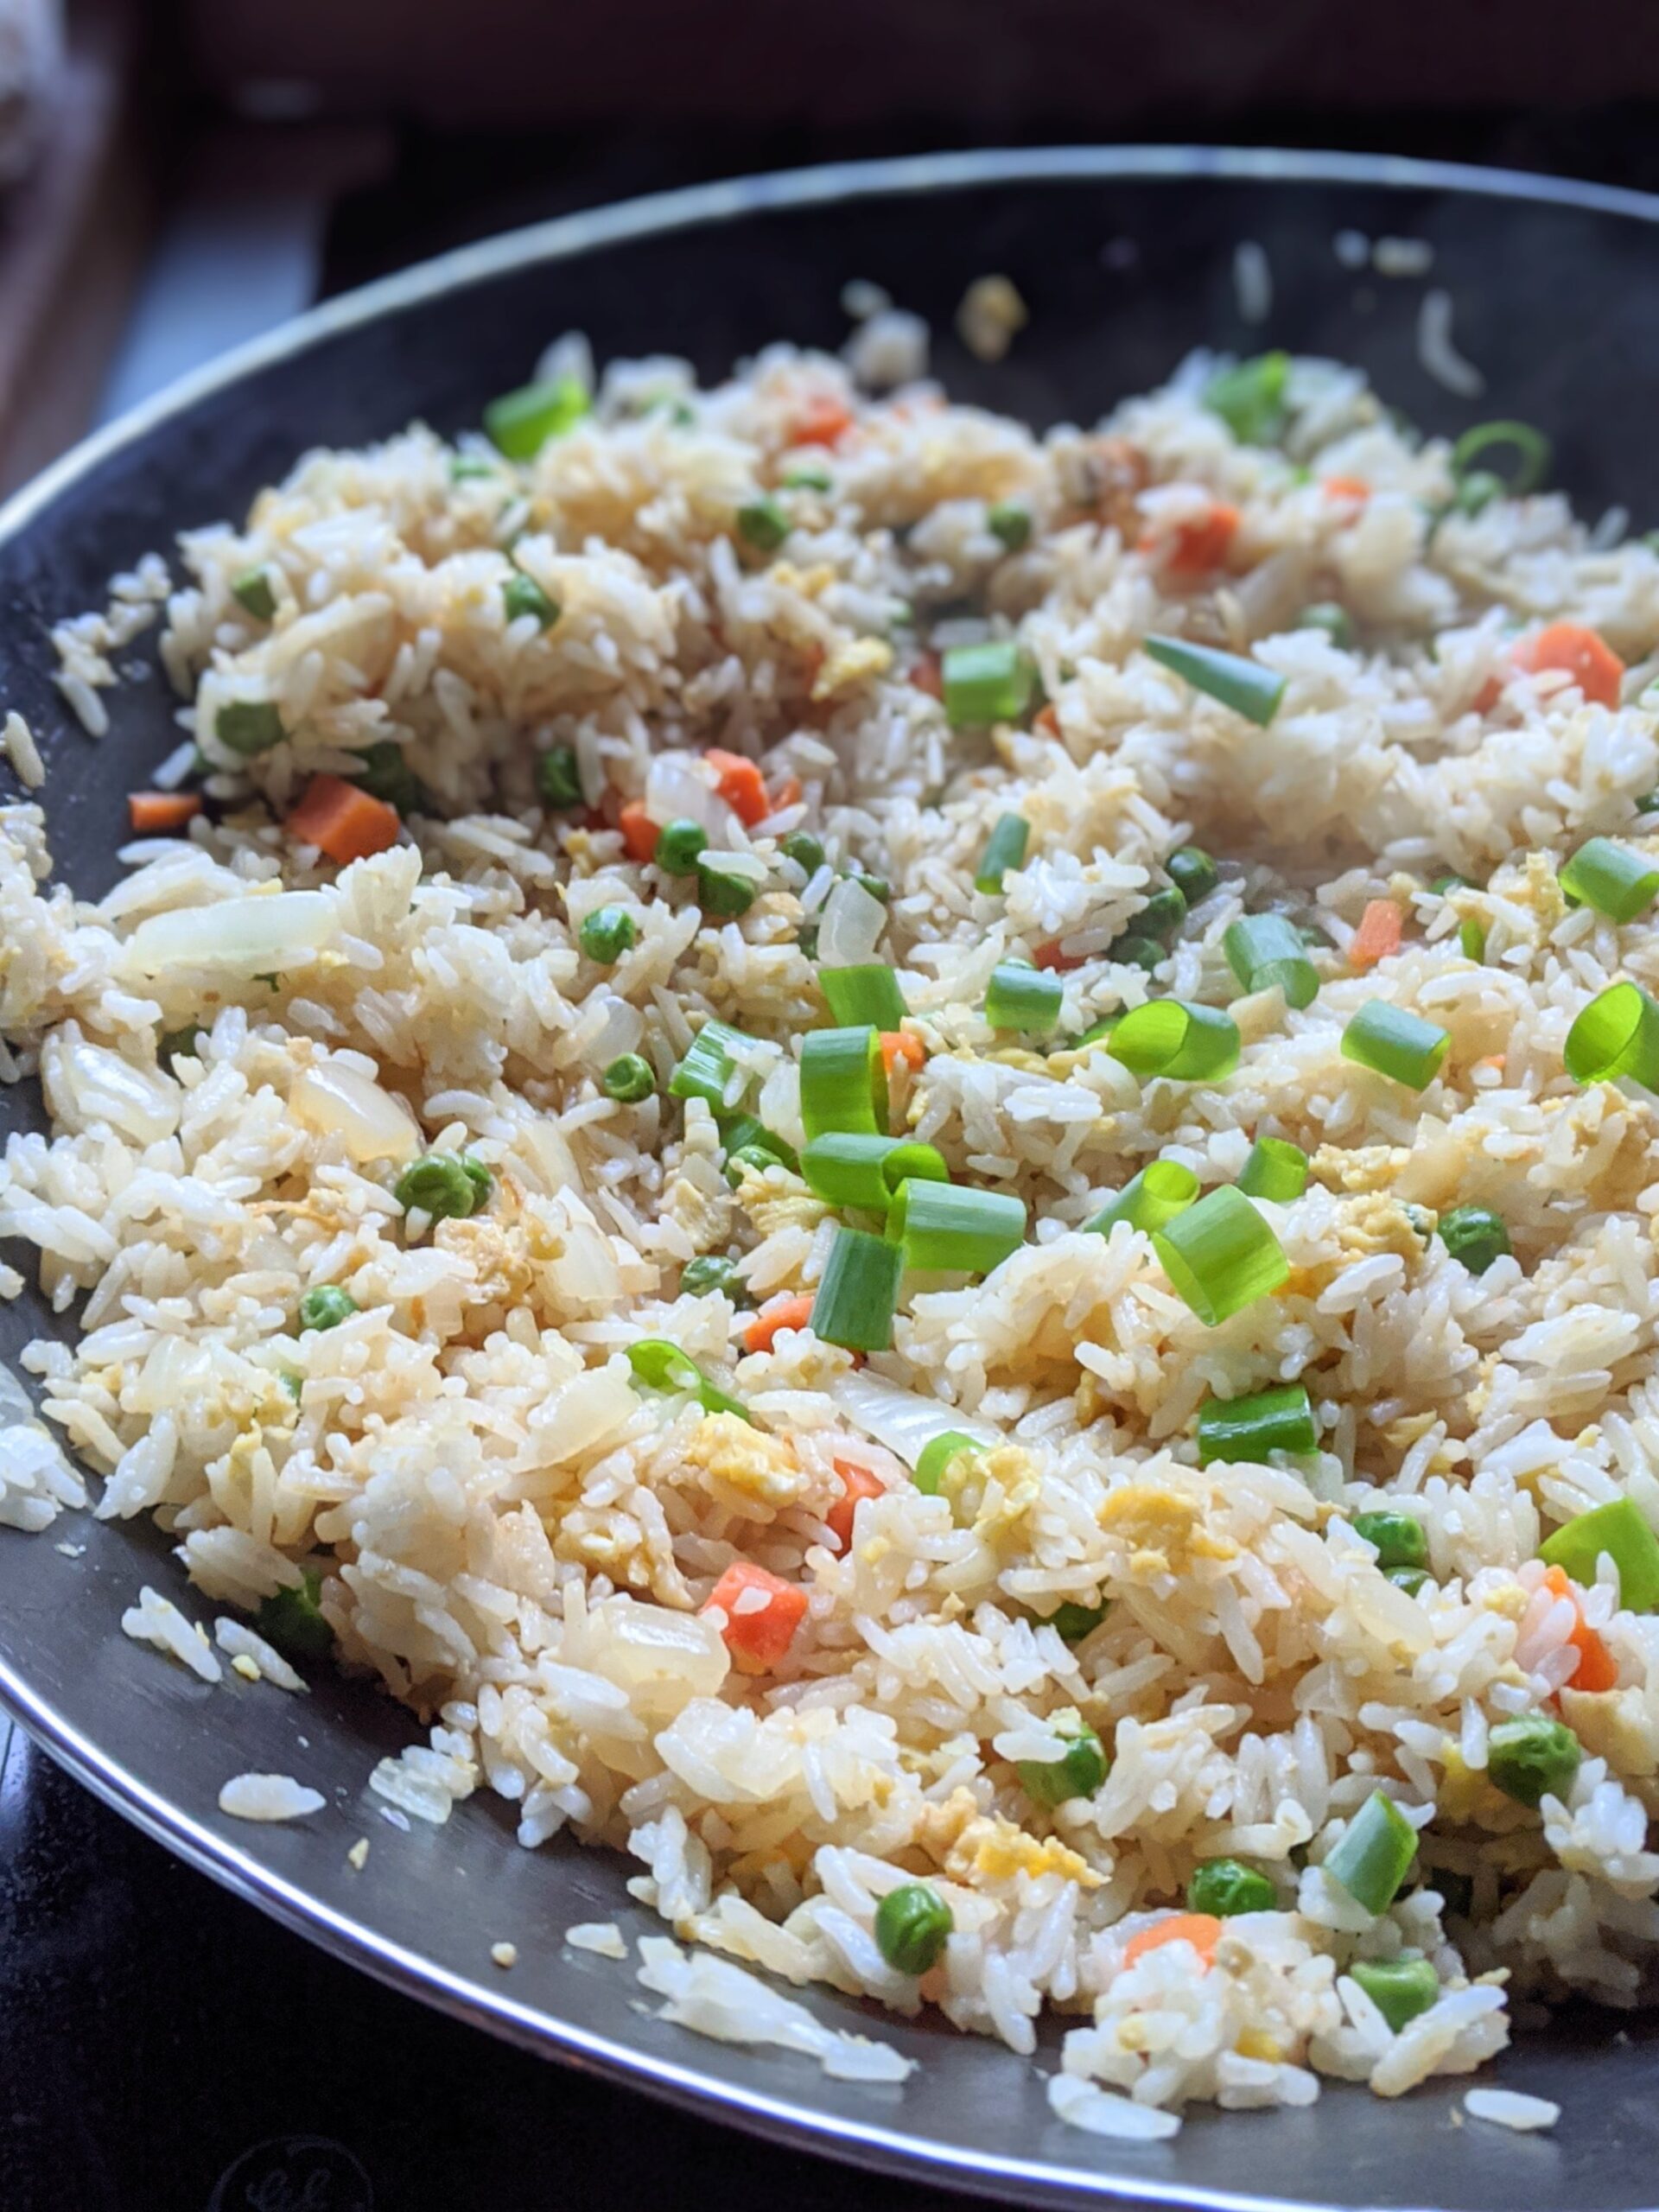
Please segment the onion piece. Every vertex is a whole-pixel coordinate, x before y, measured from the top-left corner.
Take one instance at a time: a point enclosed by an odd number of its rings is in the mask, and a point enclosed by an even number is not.
[[[684,751],[670,751],[654,755],[648,769],[644,797],[646,810],[652,821],[661,825],[677,818],[696,821],[706,830],[713,845],[728,844],[732,812],[699,768],[700,757]]]
[[[48,1039],[41,1055],[42,1090],[54,1116],[74,1134],[111,1128],[136,1145],[148,1145],[171,1135],[178,1126],[181,1093],[171,1077],[137,1066],[110,1048],[86,1042],[72,1022]]]
[[[368,1077],[334,1061],[324,1060],[299,1074],[289,1090],[289,1108],[297,1119],[322,1135],[340,1136],[353,1162],[359,1164],[383,1159],[400,1164],[415,1157],[422,1148],[422,1135],[407,1105]]]
[[[962,1433],[990,1448],[1004,1440],[1000,1431],[989,1424],[969,1417],[939,1400],[909,1390],[864,1372],[846,1373],[831,1385],[831,1394],[850,1421],[912,1469],[925,1446],[936,1436],[949,1433]]]
[[[888,918],[886,906],[854,878],[844,878],[836,883],[823,907],[817,951],[818,963],[824,967],[857,966],[871,962]]]
[[[156,914],[142,922],[121,949],[119,966],[125,974],[147,977],[164,976],[174,970],[214,970],[249,978],[271,972],[283,974],[307,965],[335,932],[335,902],[329,895],[315,891],[253,894]]]

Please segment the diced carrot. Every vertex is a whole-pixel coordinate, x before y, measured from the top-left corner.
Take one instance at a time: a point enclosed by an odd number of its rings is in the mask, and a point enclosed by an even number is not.
[[[715,791],[748,827],[763,820],[770,810],[764,779],[755,761],[718,748],[709,748],[703,756],[715,772]]]
[[[1061,732],[1057,711],[1052,702],[1043,706],[1033,718],[1033,728],[1051,738],[1058,738]]]
[[[910,681],[913,686],[936,699],[943,700],[942,664],[938,654],[925,650],[918,657],[910,673]]]
[[[632,799],[621,808],[618,824],[622,836],[625,850],[629,859],[640,863],[650,861],[655,854],[659,834],[658,826],[650,816],[643,801]]]
[[[1126,1944],[1123,1962],[1127,1968],[1152,1950],[1173,1942],[1185,1941],[1197,1952],[1205,1971],[1210,1967],[1222,1929],[1222,1922],[1214,1916],[1200,1913],[1174,1912],[1163,1920],[1142,1929]]]
[[[926,1049],[921,1039],[910,1033],[897,1032],[878,1033],[886,1075],[891,1082],[898,1064],[902,1061],[912,1071],[918,1071],[926,1064]]]
[[[201,802],[198,794],[178,791],[139,791],[128,794],[132,830],[142,834],[159,834],[181,828],[200,810]]]
[[[332,773],[314,775],[301,799],[286,818],[289,833],[299,842],[313,845],[341,866],[386,849],[397,841],[401,824],[396,807]]]
[[[749,1561],[738,1560],[722,1573],[702,1611],[718,1608],[726,1617],[721,1634],[740,1671],[753,1674],[767,1672],[785,1656],[808,1606],[806,1592]],[[740,1611],[740,1603],[751,1592],[763,1592],[766,1603]]]
[[[1349,964],[1356,969],[1368,969],[1398,950],[1402,941],[1403,919],[1400,906],[1393,899],[1382,899],[1369,901],[1348,951]]]
[[[1063,951],[1059,940],[1046,941],[1035,948],[1033,954],[1033,963],[1038,969],[1058,972],[1069,972],[1085,965],[1084,957],[1069,955]]]
[[[798,445],[836,446],[855,422],[854,413],[843,402],[830,394],[814,394],[806,399],[792,427],[793,442]]]
[[[803,1330],[809,1325],[815,1300],[815,1294],[787,1294],[772,1300],[747,1322],[743,1334],[746,1351],[753,1353],[772,1350],[778,1332],[783,1329]]]
[[[843,1494],[825,1516],[826,1523],[836,1538],[840,1550],[844,1553],[851,1543],[856,1507],[861,1500],[885,1495],[885,1485],[868,1468],[845,1465],[838,1460],[834,1463],[843,1484]]]
[[[1237,508],[1224,502],[1216,502],[1206,511],[1142,537],[1141,549],[1156,554],[1166,572],[1174,576],[1196,576],[1210,573],[1224,563],[1241,521]]]
[[[776,813],[798,803],[803,796],[803,786],[799,777],[791,775],[785,778],[770,795],[768,802],[768,812]]]
[[[1574,1607],[1575,1625],[1568,1639],[1579,1654],[1579,1664],[1568,1687],[1581,1691],[1604,1691],[1618,1687],[1618,1667],[1600,1635],[1584,1620],[1578,1590],[1562,1568],[1552,1565],[1546,1572],[1543,1581],[1554,1596],[1569,1599]]]
[[[1533,635],[1519,639],[1510,654],[1516,666],[1529,673],[1559,671],[1568,674],[1589,702],[1614,709],[1619,702],[1624,664],[1594,630],[1575,624],[1562,622],[1550,625]]]
[[[1366,502],[1370,495],[1370,486],[1361,479],[1340,474],[1323,479],[1321,489],[1331,499]]]
[[[1476,1060],[1473,1065],[1476,1069],[1490,1069],[1501,1074],[1506,1067],[1506,1054],[1498,1052],[1483,1056]]]

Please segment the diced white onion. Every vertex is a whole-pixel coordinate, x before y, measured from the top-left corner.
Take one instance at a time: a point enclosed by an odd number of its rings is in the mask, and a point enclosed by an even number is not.
[[[289,1103],[296,1118],[322,1135],[340,1136],[354,1163],[387,1159],[399,1164],[415,1157],[422,1148],[422,1135],[406,1103],[366,1077],[332,1061],[322,1061],[301,1073],[291,1086]]]
[[[887,918],[886,906],[854,878],[845,878],[837,882],[823,906],[818,943],[818,959],[824,967],[857,966],[872,962]]]
[[[170,1077],[138,1067],[109,1048],[86,1042],[72,1023],[48,1041],[41,1060],[42,1086],[53,1116],[74,1132],[110,1128],[137,1144],[146,1145],[171,1135],[178,1125],[181,1093]]]
[[[652,1718],[679,1712],[693,1697],[714,1697],[724,1684],[730,1658],[719,1628],[708,1618],[619,1598],[602,1604],[588,1618],[591,1664],[607,1680],[628,1692],[639,1708]]]
[[[669,751],[654,755],[648,770],[645,795],[646,811],[659,826],[677,818],[698,822],[715,845],[728,842],[732,813],[700,769],[697,756],[683,751]]]
[[[639,1402],[631,1386],[625,1363],[616,1359],[606,1367],[579,1374],[558,1390],[551,1406],[538,1410],[537,1427],[545,1432],[551,1465],[563,1464],[576,1459],[621,1427],[635,1413]]]
[[[554,1116],[540,1116],[524,1125],[517,1139],[517,1148],[540,1191],[550,1196],[567,1189],[581,1192],[583,1180],[568,1141]]]
[[[852,1423],[912,1467],[932,1437],[950,1432],[963,1433],[988,1446],[1002,1440],[997,1429],[967,1415],[934,1398],[911,1391],[867,1373],[855,1372],[842,1376],[831,1386],[832,1395]]]
[[[292,892],[231,899],[154,915],[141,924],[122,949],[120,967],[130,976],[158,976],[177,969],[209,969],[248,977],[306,966],[335,931],[334,901],[321,892]]]

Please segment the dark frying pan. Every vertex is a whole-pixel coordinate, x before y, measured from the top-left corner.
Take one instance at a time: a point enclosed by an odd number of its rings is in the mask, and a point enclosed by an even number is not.
[[[0,698],[28,715],[51,765],[45,798],[59,870],[93,896],[113,880],[128,790],[174,742],[170,696],[154,668],[114,696],[112,733],[98,747],[79,734],[51,685],[48,623],[102,601],[104,580],[185,526],[236,513],[305,446],[373,440],[419,416],[445,433],[474,423],[487,397],[519,381],[550,335],[582,327],[601,355],[672,350],[711,378],[770,338],[837,345],[842,282],[871,277],[934,323],[936,368],[957,393],[1037,421],[1090,420],[1203,342],[1254,351],[1265,342],[1359,361],[1389,401],[1437,431],[1497,414],[1531,419],[1554,437],[1559,477],[1592,512],[1617,501],[1643,526],[1659,518],[1659,447],[1649,434],[1659,331],[1659,200],[1542,180],[1360,157],[1154,149],[974,155],[832,168],[695,190],[556,222],[461,253],[327,306],[171,392],[73,453],[0,512]],[[89,1522],[68,1529],[84,1557],[0,1529],[0,1700],[79,1779],[171,1848],[293,1928],[411,1993],[510,2037],[759,2130],[878,2166],[1046,2205],[1095,2196],[1217,2206],[1571,2207],[1581,2212],[1659,2204],[1656,2032],[1642,2021],[1586,2010],[1528,2037],[1486,2078],[1559,2100],[1564,2116],[1552,2135],[1521,2137],[1461,2119],[1461,2082],[1434,2082],[1397,2107],[1332,2084],[1312,2110],[1254,2115],[1196,2109],[1173,2143],[1137,2147],[1095,2140],[1052,2120],[1041,2088],[1055,2040],[1032,2063],[930,2024],[887,2023],[826,1992],[810,2000],[827,2020],[879,2029],[923,2065],[902,2091],[830,2082],[804,2058],[709,2044],[652,2018],[628,1968],[561,1944],[572,1922],[616,1916],[631,1936],[658,1927],[626,1897],[622,1860],[569,1845],[524,1853],[495,1800],[474,1799],[443,1830],[395,1828],[365,1786],[373,1760],[412,1732],[383,1696],[320,1674],[308,1700],[203,1685],[120,1636],[118,1614],[146,1580],[191,1603],[155,1532]],[[1415,348],[1422,283],[1346,271],[1332,242],[1343,228],[1429,240],[1462,351],[1485,372],[1485,397],[1458,400],[1424,374]],[[963,353],[950,327],[964,285],[989,269],[1013,276],[1033,314],[1007,360],[986,367]],[[229,1772],[295,1771],[329,1793],[328,1808],[305,1825],[258,1829],[223,1819],[215,1796]],[[1233,248],[1249,238],[1267,250],[1274,297],[1265,327],[1240,322]],[[0,1359],[53,1324],[29,1296],[0,1315]],[[18,1091],[0,1109],[6,1128],[39,1127],[37,1103]],[[489,1945],[508,1936],[519,1948],[511,1977],[490,1965]],[[360,1834],[373,1844],[361,1874],[345,1858]]]

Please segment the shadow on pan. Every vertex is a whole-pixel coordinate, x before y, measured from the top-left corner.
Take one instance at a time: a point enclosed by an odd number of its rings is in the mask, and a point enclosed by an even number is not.
[[[82,737],[51,684],[48,623],[103,602],[105,579],[183,527],[234,514],[306,446],[372,441],[418,417],[448,434],[475,423],[487,397],[521,381],[552,334],[584,328],[600,357],[672,351],[711,378],[773,338],[833,347],[847,334],[838,293],[849,277],[871,278],[935,326],[934,368],[956,394],[1046,423],[1096,418],[1119,397],[1159,381],[1194,344],[1252,352],[1268,343],[1359,362],[1388,402],[1433,431],[1501,414],[1534,421],[1554,438],[1558,478],[1588,510],[1624,504],[1638,528],[1659,518],[1659,448],[1648,434],[1659,332],[1659,203],[1609,191],[1370,159],[1162,149],[975,155],[814,171],[696,190],[551,223],[342,299],[206,374],[79,449],[0,514],[0,696],[28,715],[51,766],[45,803],[58,871],[86,895],[108,887],[125,830],[124,798],[176,741],[173,701],[149,655],[139,654],[100,746]],[[373,1691],[321,1675],[304,1701],[226,1681],[212,1690],[124,1639],[118,1615],[146,1580],[188,1602],[180,1571],[152,1529],[61,1523],[82,1556],[0,1529],[0,1697],[73,1774],[174,1850],[301,1932],[410,1993],[509,2037],[804,2146],[1037,2205],[1102,2196],[1184,2204],[1409,2207],[1505,2212],[1518,2204],[1610,2212],[1659,2202],[1654,2031],[1604,2013],[1572,2012],[1508,2055],[1486,2077],[1563,2103],[1554,2133],[1526,2138],[1461,2120],[1461,2083],[1433,2083],[1399,2107],[1331,2084],[1313,2109],[1267,2115],[1195,2111],[1174,2142],[1128,2146],[1063,2128],[1042,2094],[1058,2038],[1048,2036],[1035,2063],[930,2023],[887,2022],[828,1992],[808,1999],[826,2020],[879,2031],[923,2065],[901,2090],[829,2082],[805,2059],[706,2043],[652,2018],[628,1968],[561,1944],[570,1923],[616,1917],[631,1936],[660,1928],[626,1896],[622,1860],[562,1842],[533,1855],[513,1847],[507,1808],[480,1796],[439,1830],[394,1826],[365,1784],[376,1758],[410,1739],[409,1719]],[[960,349],[950,321],[967,283],[990,270],[1013,277],[1033,316],[1006,361],[986,366]],[[295,1772],[327,1793],[327,1808],[302,1827],[251,1828],[218,1814],[220,1783],[242,1770]],[[1417,317],[1428,285],[1451,295],[1458,347],[1484,375],[1484,396],[1454,398],[1419,364]],[[1343,229],[1427,240],[1433,271],[1409,281],[1346,270],[1332,244]],[[1240,321],[1233,253],[1248,238],[1266,251],[1274,302],[1264,325]],[[0,1315],[0,1359],[41,1332],[66,1331],[30,1294]],[[37,1105],[19,1090],[0,1109],[5,1128],[39,1127]],[[507,1937],[520,1949],[511,1981],[489,1964],[489,1944]],[[346,1853],[365,1834],[373,1847],[360,1874]]]

